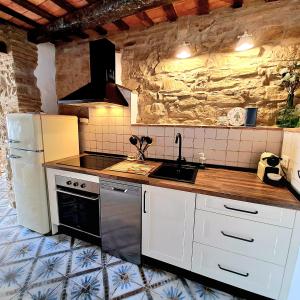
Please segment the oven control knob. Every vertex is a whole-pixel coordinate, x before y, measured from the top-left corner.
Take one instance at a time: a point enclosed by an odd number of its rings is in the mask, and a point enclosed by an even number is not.
[[[77,187],[79,184],[78,182],[74,182],[73,186]]]
[[[72,181],[67,181],[66,183],[67,185],[71,185],[72,183]]]
[[[86,184],[84,182],[82,185],[81,183],[81,188],[86,188]]]

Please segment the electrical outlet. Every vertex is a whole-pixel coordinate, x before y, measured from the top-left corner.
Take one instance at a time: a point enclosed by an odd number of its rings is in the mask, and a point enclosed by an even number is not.
[[[290,158],[286,155],[282,155],[281,165],[284,169],[288,169],[289,165]]]

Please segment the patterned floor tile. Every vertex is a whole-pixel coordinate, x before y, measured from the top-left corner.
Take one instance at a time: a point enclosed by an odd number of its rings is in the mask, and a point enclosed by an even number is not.
[[[94,272],[86,273],[82,275],[70,278],[67,286],[66,291],[67,299],[90,300],[95,300],[104,299],[105,291],[103,277],[103,272],[96,271]]]
[[[121,299],[140,300],[230,300],[238,299],[223,292],[206,287],[198,283],[179,278],[175,275],[162,270],[144,266],[142,268],[107,254],[102,253],[99,247],[65,235],[43,236],[17,224],[16,210],[8,206],[5,183],[0,175],[0,300],[108,300],[117,300]]]
[[[30,296],[30,300],[56,300],[63,299],[63,294],[64,286],[62,282],[54,282],[56,283],[51,283],[43,285],[36,285],[32,287],[29,287],[28,291],[27,292]]]
[[[150,286],[157,283],[167,281],[174,280],[176,277],[176,275],[169,273],[161,269],[144,266],[143,269],[147,283]]]
[[[74,241],[72,248],[87,247],[92,246],[90,243],[80,240],[75,238]]]
[[[10,248],[9,254],[6,259],[8,261],[6,262],[19,261],[35,257],[37,253],[39,246],[42,241],[43,238],[37,238],[29,240],[21,241],[20,241],[13,243]]]
[[[33,263],[33,260],[29,260],[31,261],[17,263],[6,265],[1,266],[0,271],[0,298],[3,296],[14,295],[18,290],[22,288],[25,283],[25,282],[30,271]]]
[[[29,239],[37,237],[41,237],[42,235],[31,230],[22,226],[20,226],[16,229],[18,232],[18,236],[17,234],[16,240],[22,240]]]
[[[66,254],[56,254],[58,255],[53,255],[41,258],[40,258],[36,261],[31,275],[30,284],[33,283],[37,283],[51,280],[65,277],[66,276],[67,268],[68,261],[66,256],[69,256]]]
[[[6,216],[1,219],[3,220],[0,220],[0,228],[5,228],[13,226],[17,226],[18,225],[17,220],[17,216],[15,215],[8,215],[10,216]]]
[[[127,294],[136,290],[142,289],[144,288],[144,284],[140,274],[139,269],[136,265],[129,263],[123,263],[108,268],[107,270],[109,285],[109,293],[111,298],[118,297]]]
[[[102,253],[100,248],[95,246],[91,246],[93,247],[82,248],[73,250],[72,253],[71,269],[70,273],[85,271],[83,270],[88,270],[102,267]]]
[[[0,229],[0,245],[10,243],[15,240],[18,234],[18,229],[15,227],[10,228]]]
[[[154,300],[155,299],[162,299],[175,300],[173,299],[180,300],[186,300],[191,299],[191,296],[184,286],[180,280],[175,280],[166,284],[153,289],[152,288],[151,294]]]
[[[222,292],[206,287],[199,283],[188,280],[186,280],[187,283],[190,289],[192,295],[194,295],[195,300],[204,300],[202,299],[209,300],[215,300],[219,299],[226,300],[231,300],[232,298],[232,296],[223,292]]]
[[[110,266],[117,263],[121,263],[125,261],[123,261],[119,258],[112,256],[108,254],[105,254],[105,261],[104,259],[103,264],[107,265],[105,266]]]
[[[71,237],[62,234],[60,235],[59,235],[48,237],[45,238],[42,248],[39,255],[44,255],[59,252],[70,250],[71,244]]]

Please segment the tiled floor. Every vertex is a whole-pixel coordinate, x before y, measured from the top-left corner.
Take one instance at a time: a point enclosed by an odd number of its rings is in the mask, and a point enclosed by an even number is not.
[[[125,299],[138,300],[155,299],[185,300],[192,299],[215,300],[230,300],[236,298],[225,293],[204,287],[200,284],[181,278],[162,270],[154,269],[144,266],[142,268],[102,253],[100,248],[72,238],[65,235],[59,235],[51,237],[42,236],[23,227],[17,225],[16,213],[14,209],[9,208],[6,196],[5,181],[0,176],[0,299],[22,299],[45,300],[68,299],[84,300],[109,299]]]

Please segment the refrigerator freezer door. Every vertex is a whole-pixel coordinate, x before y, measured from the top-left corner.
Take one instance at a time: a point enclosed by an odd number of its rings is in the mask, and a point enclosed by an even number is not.
[[[42,165],[44,161],[43,152],[37,152],[25,151],[14,149],[10,149],[10,159],[13,175],[13,186],[15,195],[18,219],[18,223],[23,226],[42,234],[48,233],[50,230],[50,226],[47,196],[45,174],[44,168]]]
[[[10,148],[30,150],[36,151],[39,150],[43,150],[42,130],[41,125],[41,118],[40,114],[14,113],[7,116],[7,123],[8,137]]]
[[[44,152],[45,162],[47,162],[64,158],[74,156],[79,154],[78,122],[78,118],[74,116],[54,115],[41,115],[42,126],[43,136]]]

